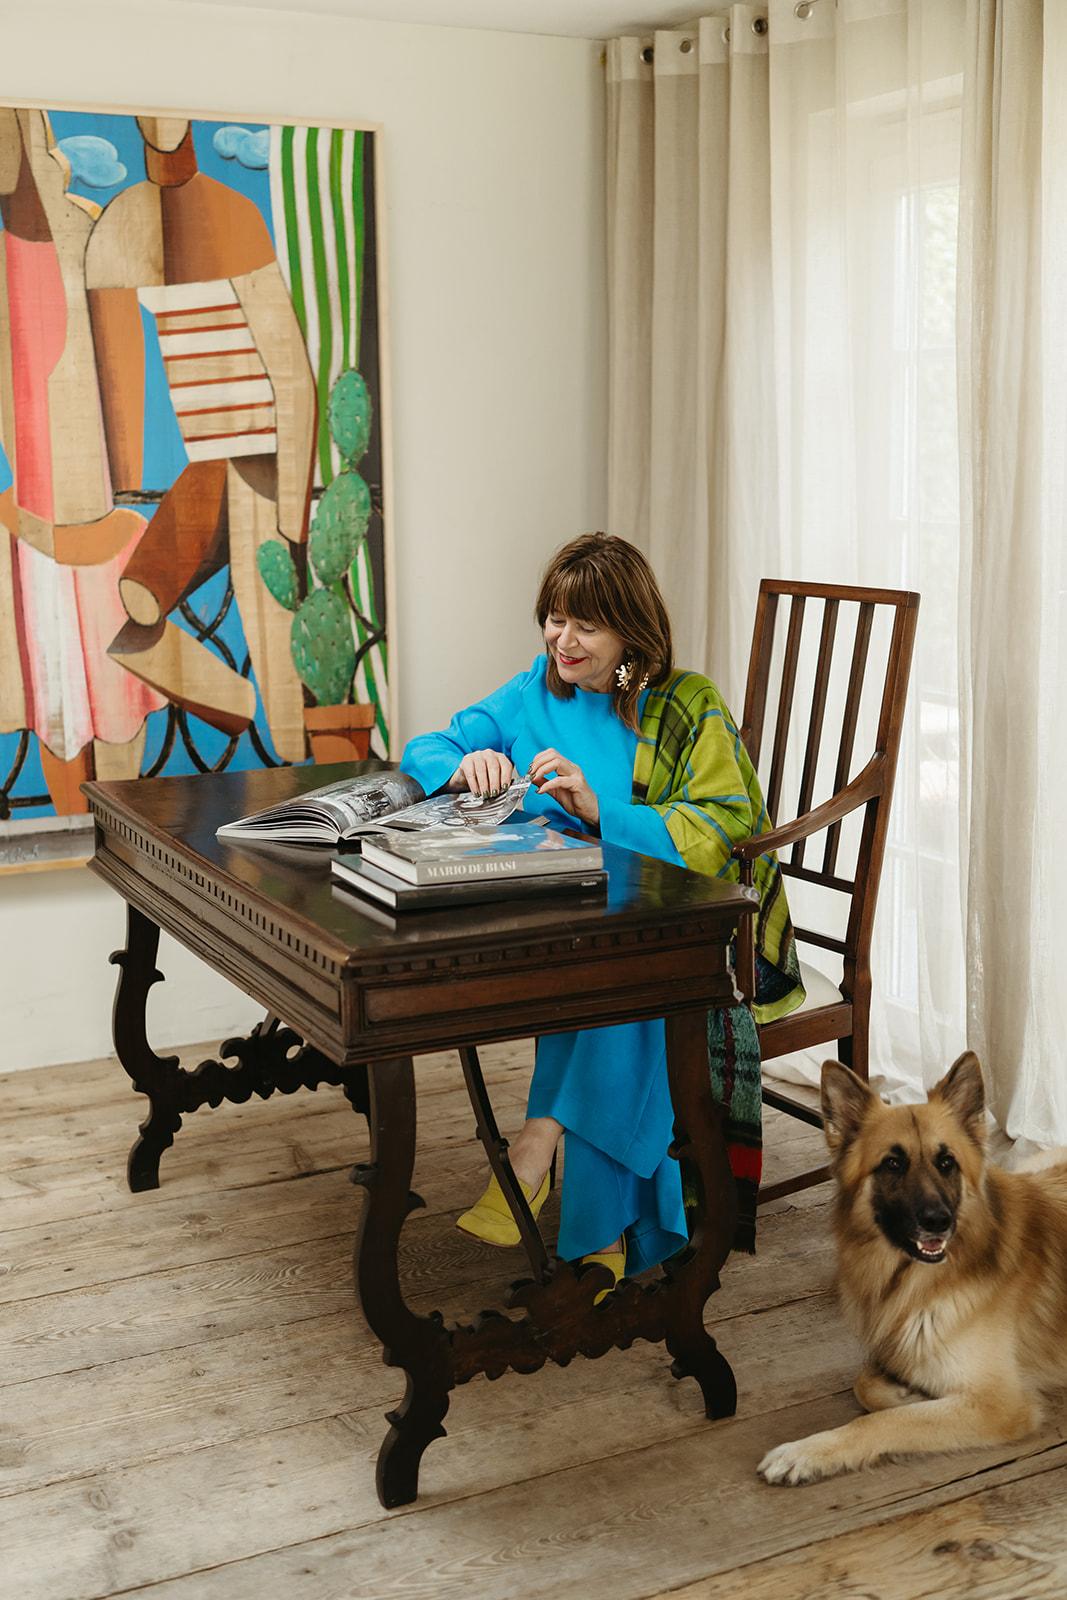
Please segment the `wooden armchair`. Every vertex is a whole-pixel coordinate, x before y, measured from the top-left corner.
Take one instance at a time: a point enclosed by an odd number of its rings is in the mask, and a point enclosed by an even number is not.
[[[797,942],[835,953],[843,959],[840,985],[802,961],[807,998],[802,1009],[759,1028],[763,1062],[816,1045],[826,1045],[865,1079],[868,1075],[872,932],[889,819],[920,597],[912,592],[763,580],[759,593],[741,733],[753,765],[760,771],[780,597],[790,598],[765,799],[772,820],[780,814],[807,605],[821,602],[821,625],[795,819],[734,847],[743,882],[751,883],[754,859],[768,850],[777,850],[784,877],[820,886],[849,898],[845,937],[796,925]],[[837,740],[832,795],[812,808],[820,754],[835,734],[827,725],[826,710],[841,606],[857,608],[851,660]],[[891,621],[873,750],[853,778],[856,735],[876,613]],[[770,1087],[764,1081],[763,1102],[819,1128],[818,1096],[802,1088]],[[851,877],[837,867],[843,819],[863,808],[862,827]],[[738,936],[739,982],[747,997],[755,991],[752,919],[747,919]],[[762,1189],[762,1203],[827,1179],[830,1171],[824,1166]],[[807,841],[825,832],[821,866],[806,863]]]

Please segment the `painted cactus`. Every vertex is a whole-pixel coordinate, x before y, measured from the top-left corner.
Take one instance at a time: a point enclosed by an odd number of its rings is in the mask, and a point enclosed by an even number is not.
[[[346,370],[335,380],[328,403],[329,430],[344,464],[324,492],[311,522],[308,543],[309,564],[318,585],[301,596],[301,577],[286,542],[276,539],[266,540],[257,553],[257,568],[267,589],[282,606],[295,613],[291,629],[291,653],[298,674],[319,705],[338,705],[348,700],[360,652],[356,650],[353,623],[357,615],[352,574],[358,553],[367,533],[373,509],[369,487],[355,467],[368,448],[372,422],[372,403],[365,381],[356,370]],[[372,631],[366,618],[359,618],[363,629]]]
[[[331,436],[347,466],[355,465],[368,449],[372,420],[372,403],[366,383],[361,374],[353,369],[348,369],[339,376],[330,393],[327,415]]]
[[[265,541],[256,556],[261,577],[274,598],[295,614],[290,632],[291,654],[298,674],[319,705],[341,704],[347,699],[356,663],[350,611],[345,601],[332,587],[316,588],[301,601],[298,596],[296,567],[289,552],[280,540]]]
[[[369,524],[372,508],[369,488],[358,472],[346,468],[339,473],[325,491],[313,519],[309,540],[309,556],[317,578],[324,584],[332,584],[342,579],[354,561]]]
[[[291,627],[291,650],[297,672],[320,705],[339,705],[348,699],[356,664],[356,658],[350,611],[344,601],[331,588],[313,590],[300,605]]]
[[[317,578],[324,584],[339,583],[350,569],[366,534],[372,512],[370,490],[355,466],[368,449],[372,417],[371,399],[364,379],[356,370],[350,369],[342,373],[333,385],[328,402],[328,419],[331,436],[345,464],[324,492],[313,520],[309,541],[309,556]]]
[[[264,542],[258,549],[256,559],[260,575],[269,592],[286,609],[295,612],[300,602],[298,574],[290,552],[286,544],[276,538]]]

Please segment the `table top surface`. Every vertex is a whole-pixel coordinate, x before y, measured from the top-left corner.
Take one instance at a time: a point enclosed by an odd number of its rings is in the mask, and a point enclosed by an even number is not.
[[[654,927],[708,917],[723,925],[754,909],[754,891],[605,844],[604,858],[609,877],[607,895],[562,894],[394,914],[335,884],[330,875],[330,850],[322,845],[293,846],[217,839],[219,825],[357,772],[385,765],[372,762],[327,767],[311,766],[86,784],[85,790],[100,827],[116,817],[172,853],[179,862],[234,890],[242,904],[262,907],[317,935],[317,940],[343,959],[346,953],[413,955],[416,946],[431,954],[474,943],[565,932],[573,934],[646,925]]]

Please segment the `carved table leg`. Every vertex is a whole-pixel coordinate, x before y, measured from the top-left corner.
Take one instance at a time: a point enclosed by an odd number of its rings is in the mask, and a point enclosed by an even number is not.
[[[127,905],[127,947],[109,957],[120,969],[113,1010],[113,1035],[115,1051],[137,1090],[147,1096],[151,1106],[128,1157],[127,1173],[130,1190],[137,1192],[159,1187],[159,1157],[173,1142],[182,1122],[177,1099],[178,1056],[160,1057],[153,1052],[146,1037],[146,1003],[149,989],[164,976],[155,966],[161,929],[131,905]]]
[[[221,1060],[209,1058],[190,1070],[182,1069],[178,1056],[160,1057],[151,1050],[146,1033],[146,1004],[148,992],[164,975],[155,967],[160,928],[131,905],[127,906],[127,946],[109,958],[120,967],[113,1017],[113,1035],[116,1053],[138,1092],[147,1095],[151,1107],[128,1158],[128,1181],[133,1192],[159,1187],[159,1160],[181,1127],[182,1117],[205,1106],[216,1107],[226,1101],[242,1105],[255,1095],[265,1100],[277,1091],[286,1095],[323,1084],[340,1085],[353,1109],[366,1116],[369,1109],[366,1066],[338,1066],[270,1013],[245,1036],[225,1040],[220,1048]]]
[[[368,1068],[371,1147],[369,1164],[358,1172],[357,1179],[367,1191],[356,1238],[354,1264],[357,1291],[366,1321],[384,1346],[383,1357],[387,1365],[402,1367],[407,1376],[406,1392],[398,1409],[387,1416],[391,1426],[379,1452],[376,1480],[379,1499],[386,1509],[412,1502],[417,1497],[419,1465],[425,1448],[446,1432],[442,1424],[455,1380],[450,1338],[439,1315],[415,1316],[404,1303],[399,1285],[397,1251],[400,1232],[411,1205],[410,1183],[414,1160],[416,1119],[413,1063],[409,1056],[372,1064]]]
[[[733,1371],[702,1323],[707,1298],[719,1287],[718,1272],[728,1256],[735,1224],[736,1200],[724,1134],[724,1111],[713,1102],[707,1063],[706,1014],[702,1009],[667,1018],[667,1052],[669,1081],[675,1113],[675,1142],[671,1150],[679,1157],[687,1187],[695,1189],[697,1199],[688,1249],[666,1268],[670,1281],[665,1343],[674,1360],[672,1370],[676,1377],[693,1376],[701,1387],[708,1418],[734,1415],[738,1399]]]
[[[365,1118],[369,1118],[369,1093],[367,1068],[365,1064],[360,1064],[350,1069],[342,1085],[344,1095],[355,1112]]]

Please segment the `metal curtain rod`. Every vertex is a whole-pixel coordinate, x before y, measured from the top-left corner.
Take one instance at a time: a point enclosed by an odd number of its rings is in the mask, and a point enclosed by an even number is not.
[[[811,17],[818,0],[796,0],[794,7],[794,16],[801,21],[806,21]],[[768,31],[767,17],[756,17],[751,24],[752,31],[760,37]],[[641,52],[641,60],[647,64],[652,64],[655,56],[654,46],[644,46]],[[679,42],[679,50],[683,53],[689,53],[694,45],[693,37],[683,36]],[[723,28],[723,41],[729,42],[731,30],[728,24]],[[601,51],[601,64],[606,64],[606,51]]]

